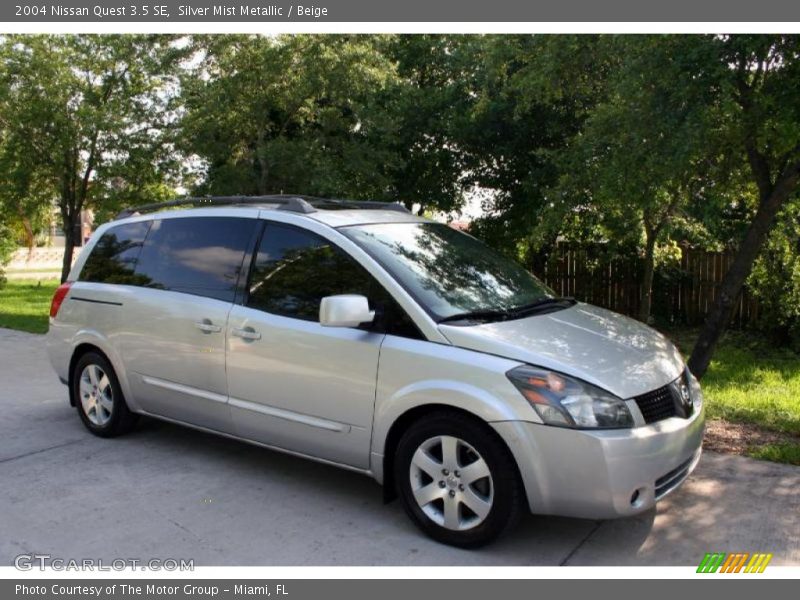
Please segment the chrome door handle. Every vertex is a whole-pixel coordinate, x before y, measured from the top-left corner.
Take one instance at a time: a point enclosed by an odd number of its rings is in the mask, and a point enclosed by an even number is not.
[[[261,334],[250,327],[246,327],[241,329],[235,328],[231,329],[231,335],[242,338],[243,340],[252,341],[261,339]]]
[[[214,333],[219,332],[223,329],[219,325],[215,325],[208,319],[204,319],[201,321],[195,322],[195,327],[204,333]]]

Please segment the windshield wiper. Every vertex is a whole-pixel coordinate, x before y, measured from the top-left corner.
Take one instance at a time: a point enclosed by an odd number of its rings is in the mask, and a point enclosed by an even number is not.
[[[478,310],[454,314],[440,319],[438,323],[443,323],[466,320],[475,321],[485,321],[483,322],[506,320],[513,317],[515,313],[509,310]]]
[[[578,302],[572,297],[546,297],[538,300],[532,303],[511,309],[511,311],[518,316],[535,314],[547,311],[557,310],[561,308],[566,308],[574,305]]]
[[[511,320],[534,314],[553,311],[572,306],[577,302],[574,298],[568,297],[546,297],[538,300],[532,303],[518,307],[507,309],[483,310],[469,311],[448,316],[439,320],[438,323],[443,323],[459,321],[481,321],[485,322]]]

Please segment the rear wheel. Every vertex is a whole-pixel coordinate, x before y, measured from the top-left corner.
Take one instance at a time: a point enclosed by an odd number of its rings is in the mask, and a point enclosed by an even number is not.
[[[518,518],[522,507],[522,488],[513,459],[501,440],[486,425],[467,415],[455,412],[443,412],[427,417],[411,426],[399,442],[395,463],[395,479],[406,512],[423,531],[440,542],[463,547],[476,547],[492,541]]]
[[[89,352],[81,356],[75,365],[72,378],[73,392],[79,414],[84,424],[93,434],[103,437],[112,437],[131,431],[138,417],[128,409],[117,378],[113,368],[107,359],[97,352]]]

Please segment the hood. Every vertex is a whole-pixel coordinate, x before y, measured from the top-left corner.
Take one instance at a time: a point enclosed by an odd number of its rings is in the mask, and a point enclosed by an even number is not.
[[[684,369],[684,363],[678,351],[666,337],[649,327],[635,320],[595,306],[579,303],[566,309],[521,319],[470,326],[443,324],[439,326],[441,332],[454,346],[496,355],[571,375],[605,389],[622,398],[627,399],[663,386],[678,377]]]

